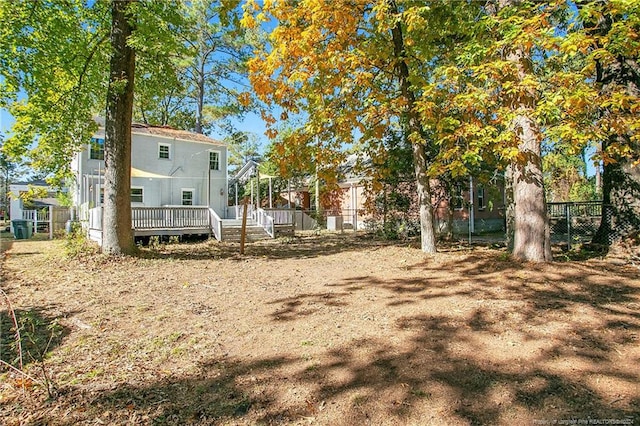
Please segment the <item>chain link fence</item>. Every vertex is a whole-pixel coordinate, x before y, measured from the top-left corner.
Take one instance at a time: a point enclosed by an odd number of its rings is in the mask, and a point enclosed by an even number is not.
[[[551,237],[554,243],[566,242],[569,248],[572,244],[588,242],[592,240],[598,229],[601,221],[603,204],[599,201],[590,201],[586,202],[563,202],[547,203]]]
[[[593,242],[599,229],[603,216],[603,209],[609,227],[605,227],[604,237],[609,244],[620,239],[620,235],[626,235],[630,230],[639,228],[638,218],[615,210],[612,205],[605,205],[600,201],[586,201],[582,202],[551,202],[547,204],[551,238],[553,244],[566,244],[570,250],[573,245]],[[319,226],[335,230],[380,230],[383,224],[379,221],[375,221],[362,210],[343,209],[339,211],[325,211],[321,213]],[[504,228],[490,232],[459,232],[468,227],[468,219],[457,228],[453,235],[459,238],[469,238],[469,242],[488,242],[505,241]],[[417,219],[399,225],[394,222],[394,226],[399,226],[398,234],[405,232],[405,228],[411,228],[411,235],[419,235],[419,223]],[[481,227],[481,220],[475,220],[476,230]],[[310,211],[311,216],[316,212]]]

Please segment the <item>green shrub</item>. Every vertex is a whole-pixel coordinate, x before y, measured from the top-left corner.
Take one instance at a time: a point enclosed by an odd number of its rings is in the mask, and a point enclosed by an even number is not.
[[[86,234],[79,223],[73,223],[72,226],[71,232],[67,234],[64,243],[65,255],[70,258],[79,258],[94,255],[100,252],[96,243],[88,239]]]

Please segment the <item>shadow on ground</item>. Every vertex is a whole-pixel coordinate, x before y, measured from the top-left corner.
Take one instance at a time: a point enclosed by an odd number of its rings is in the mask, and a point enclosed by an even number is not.
[[[229,259],[241,261],[252,258],[264,258],[272,260],[285,259],[302,259],[320,257],[329,255],[400,244],[396,241],[384,241],[367,234],[357,233],[351,233],[337,234],[306,235],[253,242],[245,244],[245,252],[241,256],[239,243],[221,242],[210,240],[198,243],[184,244],[162,244],[154,248],[142,247],[139,253],[140,258],[163,259],[167,258],[188,260],[209,259]],[[405,246],[412,243],[406,241]]]
[[[10,310],[8,301],[3,297],[4,309],[0,311],[0,356],[1,360],[17,368],[21,365],[25,367],[32,363],[38,364],[45,359],[50,352],[60,345],[70,331],[67,327],[60,325],[57,318],[47,315],[48,309],[35,308]]]
[[[532,424],[537,421],[614,420],[628,425],[640,422],[640,407],[638,337],[640,330],[640,289],[629,284],[637,277],[630,271],[578,265],[573,272],[558,273],[557,269],[502,261],[495,256],[470,254],[454,261],[463,263],[458,283],[452,284],[451,278],[430,279],[436,269],[447,269],[447,264],[433,265],[428,261],[407,267],[422,277],[385,280],[365,276],[343,281],[335,285],[351,292],[372,290],[389,297],[389,312],[404,306],[397,301],[445,301],[453,297],[464,302],[448,313],[420,312],[396,317],[391,327],[402,345],[384,338],[358,338],[343,346],[328,348],[314,364],[291,356],[204,359],[198,372],[148,383],[117,385],[115,389],[90,393],[89,413],[110,422],[122,422],[134,415],[155,424],[215,424],[222,422],[257,424],[277,424],[310,420],[323,424],[397,424],[413,422],[484,425],[501,424]],[[276,301],[271,321],[304,321],[310,313],[297,310],[311,297],[315,303],[336,306],[344,294],[306,294]]]

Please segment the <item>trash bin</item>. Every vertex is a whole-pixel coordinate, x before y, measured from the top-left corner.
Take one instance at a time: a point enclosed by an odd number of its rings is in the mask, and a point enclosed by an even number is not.
[[[29,220],[17,219],[11,221],[13,227],[14,233],[14,239],[28,239],[32,237],[33,226],[33,222]]]

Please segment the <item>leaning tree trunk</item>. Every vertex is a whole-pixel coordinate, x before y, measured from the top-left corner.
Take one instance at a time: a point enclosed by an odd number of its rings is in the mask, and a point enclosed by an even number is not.
[[[402,96],[406,109],[405,118],[405,136],[411,141],[412,147],[417,192],[419,205],[421,233],[421,249],[427,253],[436,253],[435,225],[429,178],[427,174],[428,158],[426,148],[427,141],[415,108],[416,98],[409,80],[409,70],[406,60],[406,54],[402,28],[399,20],[391,30],[394,47],[394,54],[396,61],[396,67]],[[398,9],[394,0],[388,0],[393,13],[398,14]]]
[[[111,54],[109,82],[107,97],[105,129],[105,183],[102,249],[107,254],[131,254],[135,249],[132,227],[130,194],[131,176],[131,130],[133,105],[135,52],[127,43],[133,29],[129,12],[133,0],[112,0]]]

